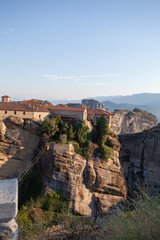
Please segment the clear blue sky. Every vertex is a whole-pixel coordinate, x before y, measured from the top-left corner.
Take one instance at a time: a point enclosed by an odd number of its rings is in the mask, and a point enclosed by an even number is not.
[[[77,99],[94,96],[104,96],[145,92],[160,92],[160,0],[22,0],[0,0],[0,95],[6,94],[12,97],[51,99]]]

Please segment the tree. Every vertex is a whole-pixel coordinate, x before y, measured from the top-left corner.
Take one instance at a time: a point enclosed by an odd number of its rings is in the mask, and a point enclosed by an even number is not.
[[[63,122],[60,116],[56,116],[56,122],[58,126],[60,133],[62,131],[63,123]]]
[[[85,143],[87,139],[88,129],[88,127],[81,123],[78,127],[76,133],[76,137],[78,142],[81,144]]]
[[[101,116],[98,120],[97,118],[97,123],[96,127],[97,133],[97,142],[100,146],[101,145],[105,143],[107,139],[107,135],[108,135],[110,131],[109,126],[107,123],[107,122],[104,116]]]
[[[65,124],[62,128],[62,133],[67,135],[68,129],[69,127],[67,123],[65,123]]]
[[[46,138],[52,138],[59,129],[58,126],[56,119],[57,118],[50,118],[52,119],[47,118],[42,124],[42,128],[43,136]]]
[[[74,139],[75,135],[75,132],[73,130],[73,126],[71,124],[68,130],[68,139],[71,139],[69,140]]]
[[[102,155],[102,159],[107,162],[109,157],[110,159],[112,157],[114,153],[112,148],[107,146],[104,144],[103,143],[101,147]]]

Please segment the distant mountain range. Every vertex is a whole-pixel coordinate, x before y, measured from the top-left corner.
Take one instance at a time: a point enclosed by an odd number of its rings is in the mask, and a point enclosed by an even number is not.
[[[104,105],[104,107],[110,109],[108,110],[112,112],[116,109],[118,110],[123,109],[132,110],[135,108],[139,108],[145,111],[149,112],[153,114],[157,117],[157,118],[160,123],[160,93],[141,93],[137,94],[123,96],[121,95],[111,96],[101,96],[89,98],[85,98],[88,99],[93,99],[100,102],[100,103]],[[82,102],[82,100],[73,100],[59,99],[61,100],[53,99],[55,100],[50,100],[54,105],[61,104],[65,104],[69,103],[74,104],[72,103],[77,103],[81,104]],[[14,101],[22,100],[23,99],[16,98],[11,99]]]
[[[101,102],[110,101],[114,102],[119,104],[124,103],[136,105],[146,105],[160,107],[160,93],[139,93],[141,94],[137,94],[122,96],[115,96],[99,97],[93,98]]]
[[[160,122],[160,108],[147,105],[137,105],[129,104],[125,103],[119,104],[109,101],[104,101],[106,102],[102,102],[102,104],[106,110],[107,107],[109,111],[112,112],[117,109],[117,110],[121,110],[124,109],[132,111],[134,108],[138,108],[153,114],[156,116],[158,121]]]
[[[109,109],[109,111],[113,111],[116,109],[124,109],[133,110],[135,107],[151,113],[155,115],[157,118],[159,122],[160,120],[160,93],[142,93],[140,94],[136,94],[125,96],[117,96],[107,97],[106,96],[106,100],[101,102],[104,106],[104,107]],[[105,97],[99,97],[95,99],[103,99],[105,99]]]
[[[104,105],[104,107],[109,109],[109,111],[113,111],[116,109],[123,109],[132,110],[135,108],[139,108],[145,111],[149,112],[157,116],[158,121],[160,121],[160,93],[139,93],[141,94],[137,94],[122,96],[123,95],[111,96],[101,96],[97,97],[87,98],[85,99],[93,99],[98,101]],[[73,103],[81,103],[81,100],[67,100],[63,99],[65,100],[53,100],[52,103],[56,105],[57,104],[67,104],[68,102]]]

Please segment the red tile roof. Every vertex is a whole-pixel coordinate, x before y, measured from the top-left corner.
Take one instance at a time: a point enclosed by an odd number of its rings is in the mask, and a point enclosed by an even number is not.
[[[106,115],[111,116],[109,115],[114,115],[114,114],[109,112],[102,109],[87,109],[88,114],[91,115]]]
[[[25,101],[21,101],[20,103],[25,104],[30,104],[42,106],[42,104],[40,104],[40,103],[33,100],[23,100]]]
[[[30,106],[30,105],[14,102],[0,102],[0,110],[16,111],[20,111],[33,112],[49,112],[48,109],[44,108],[46,107],[33,105]]]
[[[70,107],[66,106],[65,107],[63,106],[55,106],[51,105],[53,106],[48,106],[48,109],[51,110],[58,110],[69,111],[80,112],[84,112],[85,108]]]
[[[3,96],[2,97],[2,98],[6,97],[7,98],[12,98],[6,95]]]

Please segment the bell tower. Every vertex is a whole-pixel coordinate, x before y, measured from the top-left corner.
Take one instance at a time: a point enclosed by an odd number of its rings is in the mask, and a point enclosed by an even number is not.
[[[11,97],[7,96],[7,95],[0,97],[2,98],[2,102],[10,102]]]

